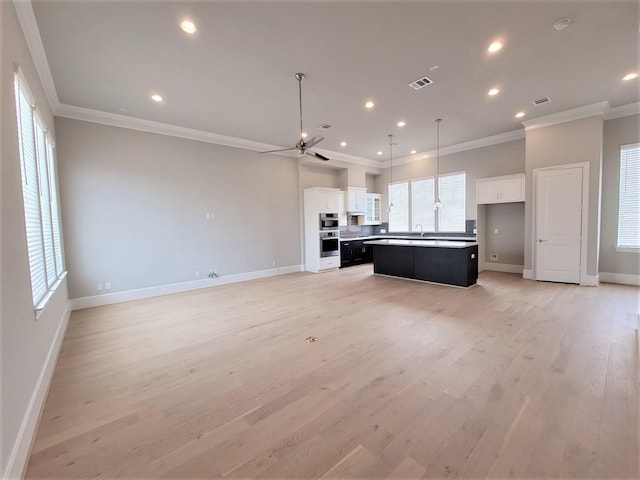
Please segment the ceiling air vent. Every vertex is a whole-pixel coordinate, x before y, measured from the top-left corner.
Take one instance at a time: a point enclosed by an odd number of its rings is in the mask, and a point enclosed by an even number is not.
[[[415,90],[418,90],[433,83],[435,83],[431,79],[425,76],[409,84],[409,86]]]
[[[332,127],[330,124],[325,123],[325,124],[318,125],[317,128],[320,129],[328,129]]]
[[[532,103],[537,106],[540,105],[547,103],[548,103],[552,100],[548,97],[544,97],[533,101]]]

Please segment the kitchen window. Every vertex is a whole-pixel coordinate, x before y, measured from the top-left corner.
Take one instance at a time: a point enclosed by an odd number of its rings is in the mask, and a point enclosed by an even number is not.
[[[618,217],[618,224],[617,247],[617,251],[630,251],[637,252],[640,248],[640,143],[638,144],[626,145],[621,147],[620,158],[619,212]]]
[[[411,195],[409,199],[408,182],[399,182],[389,185],[389,194],[394,206],[389,215],[389,232],[410,232],[420,231],[420,228],[415,228],[416,224],[421,224],[424,232],[466,232],[466,172],[460,172],[451,174],[441,175],[439,179],[439,194],[442,204],[439,210],[434,210],[435,198],[435,178],[431,177],[411,181]]]
[[[42,309],[64,273],[64,268],[55,161],[55,147],[35,105],[33,98],[21,73],[17,72],[14,79],[19,148],[27,245],[33,302],[35,310]]]

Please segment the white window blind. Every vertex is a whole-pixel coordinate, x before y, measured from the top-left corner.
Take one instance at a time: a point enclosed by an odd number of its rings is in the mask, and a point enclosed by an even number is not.
[[[63,272],[63,263],[57,192],[52,143],[36,110],[32,99],[20,75],[16,73],[14,81],[19,142],[26,235],[34,307],[38,308]]]
[[[389,214],[389,232],[409,232],[409,201],[408,182],[399,182],[397,183],[389,184],[389,199],[394,205]]]
[[[424,232],[435,232],[435,213],[434,209],[435,195],[435,182],[433,177],[411,181],[411,191],[412,219],[411,223],[412,231],[420,231],[420,228],[416,228],[417,223],[422,226]]]
[[[619,214],[618,219],[618,231],[617,246],[620,248],[640,248],[640,144],[621,147],[620,160]]]
[[[443,232],[465,232],[465,207],[466,185],[466,175],[463,171],[462,173],[443,175],[439,177],[439,196],[442,204],[438,212],[438,231]]]

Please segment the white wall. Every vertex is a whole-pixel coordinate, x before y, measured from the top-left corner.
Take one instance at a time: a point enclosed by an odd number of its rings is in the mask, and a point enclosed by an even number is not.
[[[54,121],[17,19],[13,3],[0,1],[1,21],[1,118],[1,219],[2,240],[0,257],[2,294],[1,311],[1,375],[2,393],[0,471],[9,476],[16,476],[21,473],[49,380],[50,370],[57,353],[56,332],[62,332],[68,312],[68,300],[65,280],[37,320],[35,316],[32,302],[24,220],[13,80],[14,65],[20,65],[48,129],[54,134]]]
[[[526,133],[526,193],[525,216],[525,269],[532,269],[533,249],[532,233],[533,229],[532,203],[533,199],[533,169],[584,162],[589,162],[589,199],[587,267],[587,275],[594,276],[598,273],[598,259],[600,223],[600,193],[603,137],[603,119],[601,115],[590,117],[541,128],[530,129]]]
[[[640,142],[640,115],[634,115],[605,121],[604,126],[603,163],[602,184],[602,212],[601,223],[600,272],[615,273],[640,276],[640,253],[616,252],[619,192],[620,158],[620,146]]]
[[[96,284],[111,282],[111,293],[196,280],[195,273],[198,269],[204,278],[213,267],[222,276],[272,269],[275,260],[277,268],[301,264],[300,249],[298,178],[296,158],[273,155],[264,155],[246,150],[57,117],[56,123],[62,207],[70,297],[75,298],[97,295]],[[214,221],[206,220],[207,212],[214,212]]]

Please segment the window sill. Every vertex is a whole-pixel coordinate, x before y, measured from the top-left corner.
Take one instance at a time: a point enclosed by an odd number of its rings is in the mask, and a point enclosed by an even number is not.
[[[35,308],[35,316],[37,321],[42,313],[45,309],[49,302],[56,292],[58,288],[67,275],[67,271],[64,271],[56,281],[52,287],[38,304]]]
[[[640,253],[640,247],[616,247],[616,252],[623,253]]]

